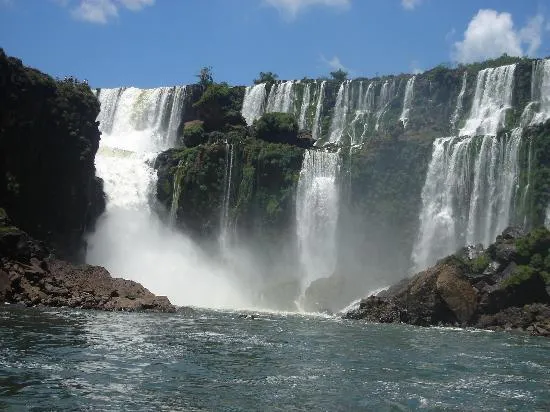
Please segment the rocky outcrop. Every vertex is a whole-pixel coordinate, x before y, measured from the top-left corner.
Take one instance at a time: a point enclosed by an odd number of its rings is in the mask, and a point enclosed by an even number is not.
[[[526,236],[516,229],[507,229],[488,249],[472,248],[463,250],[438,262],[435,266],[391,287],[386,291],[362,300],[358,308],[345,314],[349,319],[363,319],[376,322],[404,322],[420,326],[439,325],[454,325],[496,329],[517,329],[539,335],[550,336],[550,297],[547,290],[550,270],[550,231],[540,227]]]
[[[56,307],[65,307],[106,310],[123,310],[134,311],[145,310],[171,312],[175,309],[166,297],[156,296],[138,283],[128,280],[112,277],[103,267],[88,265],[75,265],[55,258],[45,246],[11,224],[5,217],[4,224],[0,225],[0,303],[12,303],[30,306],[40,305]]]
[[[303,160],[304,150],[294,145],[270,143],[235,132],[226,133],[210,132],[211,143],[205,144],[190,148],[172,149],[159,154],[154,165],[158,172],[157,191],[157,198],[168,210],[172,209],[176,225],[198,239],[215,237],[219,234],[220,217],[225,199],[229,199],[228,210],[228,217],[233,222],[238,222],[236,230],[240,232],[246,232],[248,237],[253,233],[261,233],[272,240],[283,239],[280,234],[292,229],[294,222],[294,200],[293,196]]]
[[[86,83],[82,83],[70,78],[60,82],[36,70],[24,66],[20,60],[9,57],[0,49],[0,151],[0,206],[4,207],[14,221],[16,225],[34,237],[47,242],[60,256],[73,261],[83,261],[85,245],[83,237],[86,230],[92,228],[96,219],[103,211],[105,203],[101,180],[95,176],[94,158],[99,144],[100,134],[96,120],[99,110],[99,103]]]

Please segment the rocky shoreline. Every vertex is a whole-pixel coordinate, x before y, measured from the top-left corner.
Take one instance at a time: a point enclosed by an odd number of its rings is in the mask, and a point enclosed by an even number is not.
[[[3,214],[0,224],[0,303],[10,303],[31,306],[65,307],[114,311],[143,311],[174,312],[176,309],[165,296],[156,296],[140,284],[136,282],[119,278],[113,278],[105,268],[86,264],[76,265],[56,258],[44,244],[31,238],[28,234],[9,224],[7,217]]]
[[[384,323],[404,323],[421,326],[455,326],[497,330],[520,331],[534,335],[550,337],[550,297],[548,291],[548,272],[550,264],[550,232],[543,228],[537,229],[526,235],[517,229],[509,228],[500,235],[495,243],[484,250],[481,246],[465,248],[458,253],[441,260],[434,266],[394,285],[375,296],[370,296],[360,301],[359,307],[344,314],[344,318]]]

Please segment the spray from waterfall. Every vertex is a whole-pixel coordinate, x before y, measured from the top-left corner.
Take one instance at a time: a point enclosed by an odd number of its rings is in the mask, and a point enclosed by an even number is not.
[[[303,293],[313,280],[332,275],[336,266],[336,234],[339,206],[339,197],[337,181],[337,176],[339,169],[339,154],[316,150],[306,150],[297,188],[296,205],[296,229],[303,275],[301,287]]]
[[[172,146],[174,142],[171,131],[178,128],[183,103],[177,99],[185,99],[185,91],[172,88],[164,88],[144,90],[129,88],[125,89],[103,89],[98,96],[101,104],[100,127],[103,134],[96,160],[97,174],[104,179],[106,193],[108,198],[106,212],[99,220],[95,231],[88,239],[87,262],[105,266],[114,276],[120,276],[140,282],[155,293],[166,295],[176,304],[218,307],[237,307],[250,306],[245,285],[240,282],[237,274],[230,272],[188,238],[161,221],[151,209],[150,204],[154,194],[157,176],[151,165],[157,153]],[[177,194],[173,200],[173,220],[179,198]],[[177,170],[175,179],[181,179],[181,170]]]

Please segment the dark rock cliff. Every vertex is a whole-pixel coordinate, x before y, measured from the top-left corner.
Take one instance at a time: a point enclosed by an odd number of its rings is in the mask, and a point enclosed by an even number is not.
[[[100,134],[96,120],[100,106],[87,84],[71,79],[58,81],[34,69],[25,67],[20,60],[9,57],[0,49],[0,205],[5,208],[17,226],[53,247],[58,255],[73,261],[83,261],[85,246],[83,236],[85,231],[93,227],[95,220],[103,211],[105,203],[101,180],[95,176],[94,158],[98,149]]]

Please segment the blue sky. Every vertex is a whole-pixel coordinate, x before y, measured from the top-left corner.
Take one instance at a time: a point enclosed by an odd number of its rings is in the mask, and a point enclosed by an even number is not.
[[[469,62],[502,54],[540,56],[550,56],[550,4],[544,0],[199,0],[0,0],[0,45],[9,54],[20,58],[27,64],[55,76],[72,75],[89,81],[93,87],[137,86],[144,87],[192,83],[201,66],[212,66],[215,80],[238,84],[250,84],[260,71],[273,71],[283,79],[322,76],[341,66],[354,77],[420,71],[444,62]]]

